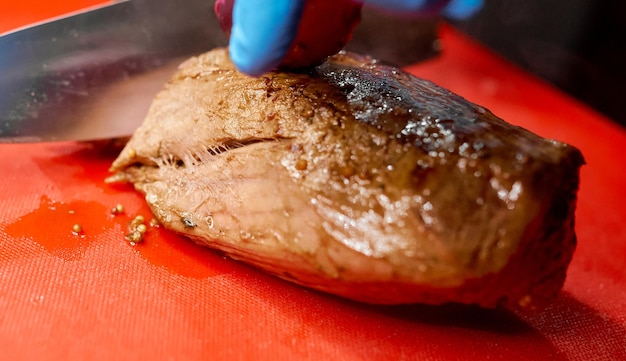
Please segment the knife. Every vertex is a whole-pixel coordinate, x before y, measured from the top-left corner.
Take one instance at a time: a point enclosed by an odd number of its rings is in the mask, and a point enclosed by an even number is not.
[[[223,33],[212,11],[213,0],[188,0],[181,2],[166,0],[124,0],[93,8],[0,35],[0,143],[78,140],[93,140],[128,137],[141,124],[154,97],[182,61],[189,57],[226,44],[228,39]],[[413,64],[437,54],[436,19],[410,19],[394,17],[365,7],[361,24],[346,49],[369,54],[376,58],[399,66]]]
[[[89,9],[0,35],[0,142],[22,142],[76,140],[93,140],[129,136],[141,123],[153,98],[184,58],[227,44],[227,39],[221,30],[212,11],[212,2],[208,0],[188,0],[181,2],[162,0],[125,0]]]

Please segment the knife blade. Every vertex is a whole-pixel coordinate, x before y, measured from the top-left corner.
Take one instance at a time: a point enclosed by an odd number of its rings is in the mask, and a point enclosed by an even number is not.
[[[187,0],[182,3],[166,0],[122,0],[0,35],[0,143],[106,139],[130,136],[142,122],[153,98],[181,62],[189,57],[227,43],[227,36],[223,34],[212,11],[213,2],[208,0]],[[372,55],[376,58],[400,66],[412,64],[437,55],[437,19],[421,19],[399,18],[365,7],[361,22],[346,49]]]
[[[227,39],[212,13],[212,2],[205,0],[187,0],[183,3],[164,0],[126,0],[90,9],[4,34],[0,38],[0,142],[22,142],[76,140],[93,140],[128,136],[141,123],[154,96],[161,88],[180,62],[188,57],[227,43]]]

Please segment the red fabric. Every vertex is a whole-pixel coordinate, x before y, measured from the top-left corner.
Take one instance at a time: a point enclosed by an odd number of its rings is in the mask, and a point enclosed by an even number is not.
[[[506,312],[458,306],[375,306],[360,304],[300,288],[228,259],[163,230],[150,228],[143,245],[132,247],[124,239],[130,219],[139,213],[150,219],[144,200],[128,186],[109,186],[103,182],[115,154],[87,144],[75,143],[41,144],[0,144],[0,359],[10,360],[123,359],[168,360],[200,359],[315,360],[613,360],[626,359],[626,269],[623,261],[626,254],[626,154],[619,149],[626,143],[626,131],[554,89],[493,55],[447,26],[442,30],[443,54],[440,58],[408,68],[411,72],[431,80],[481,104],[507,120],[543,135],[575,144],[583,151],[588,164],[582,168],[577,225],[579,244],[561,297],[546,310],[532,315],[517,315]],[[109,211],[120,202],[126,212],[115,216]],[[72,225],[82,224],[83,235],[72,235]]]

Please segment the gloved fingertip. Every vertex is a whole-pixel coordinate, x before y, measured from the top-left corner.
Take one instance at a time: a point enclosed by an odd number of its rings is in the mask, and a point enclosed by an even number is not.
[[[233,23],[230,40],[229,49],[231,59],[239,71],[252,75],[260,75],[277,67],[287,52],[296,34],[304,1],[282,0],[273,0],[270,5],[266,0],[239,0],[234,3],[233,16]]]
[[[466,19],[476,14],[483,6],[483,0],[452,0],[442,11],[443,15],[449,18],[457,20],[461,20]]]
[[[231,34],[229,45],[229,54],[232,62],[239,71],[246,74],[254,76],[258,76],[270,71],[279,65],[280,60],[284,54],[276,53],[271,57],[267,54],[259,54],[254,51],[256,49],[250,49],[247,43],[241,39],[242,35],[233,27]]]
[[[401,13],[418,14],[426,15],[435,12],[437,12],[447,4],[450,0],[362,0],[367,4],[372,5],[379,8]]]

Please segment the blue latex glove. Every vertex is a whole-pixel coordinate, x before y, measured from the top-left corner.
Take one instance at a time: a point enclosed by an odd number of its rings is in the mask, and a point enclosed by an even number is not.
[[[239,70],[250,75],[260,75],[277,67],[285,55],[296,34],[303,8],[304,0],[236,0],[233,9],[233,22],[229,46],[231,59]],[[379,8],[406,13],[410,12],[416,14],[433,14],[441,11],[444,15],[455,19],[466,18],[474,14],[482,5],[483,0],[365,0],[365,2]]]
[[[478,11],[483,6],[483,0],[365,0],[365,3],[384,9],[405,13],[413,13],[419,15],[424,15],[435,14],[440,12],[444,15],[453,19],[464,19],[469,17]]]

